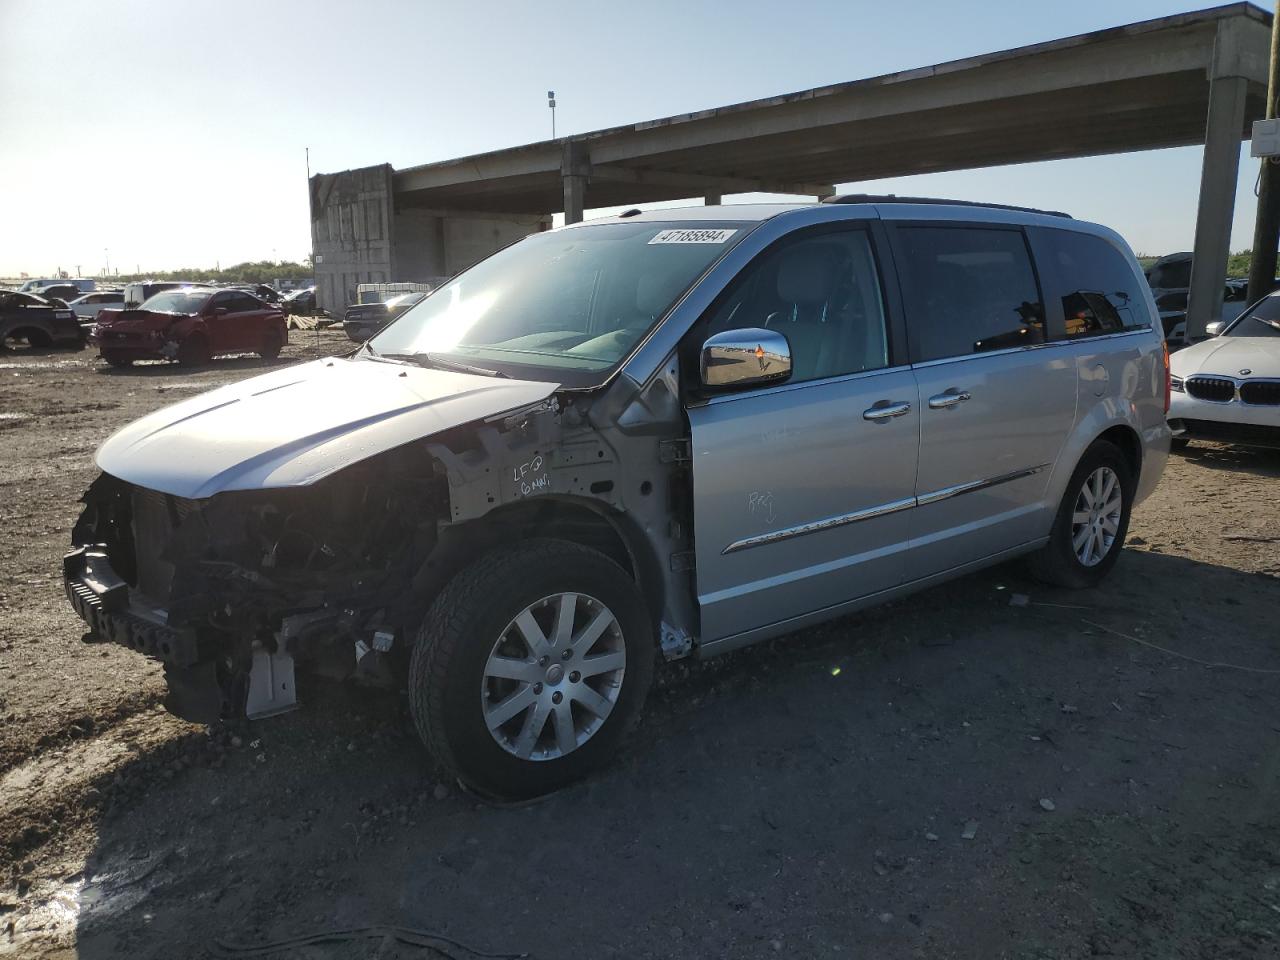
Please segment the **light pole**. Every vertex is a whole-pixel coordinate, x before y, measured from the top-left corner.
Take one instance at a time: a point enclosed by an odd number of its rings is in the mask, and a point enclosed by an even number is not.
[[[106,265],[105,268],[105,273],[108,277],[110,275],[109,252],[109,248],[104,248],[104,257]]]
[[[551,113],[551,121],[552,139],[556,138],[555,119],[555,115],[556,103],[554,90],[549,90],[547,94],[548,103]]]

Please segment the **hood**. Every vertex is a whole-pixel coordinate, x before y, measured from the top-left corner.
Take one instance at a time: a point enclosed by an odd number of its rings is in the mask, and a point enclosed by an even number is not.
[[[226,491],[305,486],[347,466],[393,448],[469,422],[509,412],[547,399],[559,384],[497,378],[383,362],[330,358],[292,367],[212,391],[155,412],[119,430],[100,447],[95,459],[102,470],[130,483],[192,500]]]
[[[1185,378],[1199,373],[1237,378],[1244,376],[1255,377],[1280,377],[1280,337],[1249,337],[1227,336],[1206,340],[1172,354],[1170,361],[1172,375]],[[1244,369],[1251,370],[1250,374],[1241,374]]]

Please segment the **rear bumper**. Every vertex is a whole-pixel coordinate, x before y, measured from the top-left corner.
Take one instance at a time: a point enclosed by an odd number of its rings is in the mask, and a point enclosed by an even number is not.
[[[166,612],[149,604],[133,592],[128,585],[113,569],[102,547],[85,546],[72,551],[63,557],[64,590],[73,608],[97,639],[117,643],[173,666],[184,667],[194,665],[199,659],[197,639],[194,630],[173,628],[168,625]]]

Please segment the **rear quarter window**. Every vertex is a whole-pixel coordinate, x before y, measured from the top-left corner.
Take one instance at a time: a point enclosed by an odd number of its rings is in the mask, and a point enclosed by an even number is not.
[[[1022,229],[1015,227],[905,225],[896,230],[894,253],[902,275],[908,318],[908,335],[913,363],[1033,345],[1045,341],[1045,316],[1035,272]]]
[[[1049,229],[1043,232],[1043,245],[1037,248],[1038,254],[1049,257],[1058,283],[1064,318],[1063,336],[1068,340],[1150,328],[1151,323],[1144,291],[1137,274],[1124,254],[1103,238],[1066,230]]]

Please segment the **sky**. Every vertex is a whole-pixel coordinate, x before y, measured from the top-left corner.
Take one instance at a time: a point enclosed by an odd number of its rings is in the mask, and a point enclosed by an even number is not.
[[[1212,0],[986,0],[982,3],[778,0],[647,0],[643,3],[380,0],[0,0],[0,276],[47,275],[57,268],[96,276],[107,263],[121,272],[154,271],[265,259],[301,259],[310,252],[306,150],[314,173],[388,162],[398,168],[549,138],[548,89],[557,92],[557,133],[561,136],[892,72],[1208,6]],[[1117,228],[1140,254],[1191,248],[1202,151],[1196,147],[849,184],[846,191],[929,195],[1061,209]],[[1232,249],[1251,246],[1256,165],[1243,146]]]

